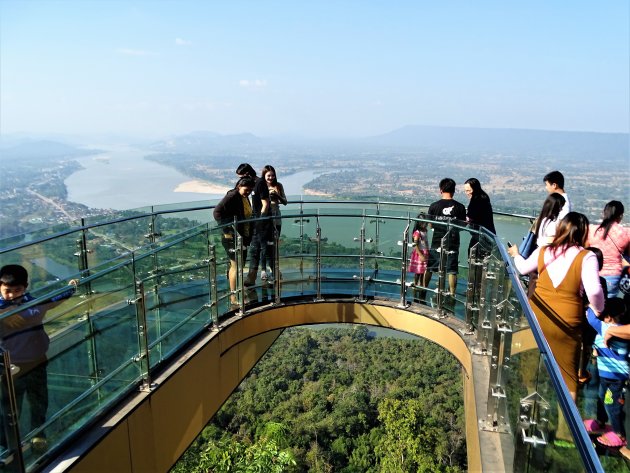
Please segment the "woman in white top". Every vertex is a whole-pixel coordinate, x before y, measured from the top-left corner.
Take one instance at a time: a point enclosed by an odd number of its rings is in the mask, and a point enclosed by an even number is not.
[[[550,193],[544,202],[536,223],[535,232],[537,236],[537,243],[538,247],[544,247],[549,245],[555,237],[557,225],[561,211],[566,202],[564,197],[558,193]]]
[[[563,208],[566,202],[562,194],[554,192],[548,195],[544,202],[540,213],[537,219],[534,232],[537,237],[536,241],[538,248],[542,248],[548,246],[553,240],[556,234],[556,228]],[[538,276],[538,272],[535,270],[529,274],[529,282],[527,294],[530,299],[533,295],[536,287]]]

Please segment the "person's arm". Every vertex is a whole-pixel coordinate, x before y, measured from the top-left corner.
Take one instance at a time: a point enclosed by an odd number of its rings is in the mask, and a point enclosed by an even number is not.
[[[615,337],[627,340],[630,340],[630,325],[621,325],[619,326],[610,326],[603,335],[605,344],[608,345],[608,341],[612,338]]]
[[[604,308],[605,299],[601,284],[599,280],[599,266],[595,254],[591,252],[588,252],[587,256],[585,256],[582,263],[581,276],[582,284],[590,304],[597,313],[601,312]]]
[[[538,259],[541,248],[536,248],[529,258],[525,259],[519,253],[518,246],[514,245],[509,247],[507,251],[514,259],[514,263],[517,270],[520,274],[528,274],[538,269]]]
[[[278,182],[277,185],[278,190],[277,193],[280,204],[281,203],[286,206],[288,202],[287,198],[286,197],[284,189],[282,184]]]
[[[586,315],[587,315],[587,320],[588,322],[591,326],[598,334],[602,335],[603,324],[591,307],[588,307]]]
[[[51,309],[59,305],[64,301],[68,299],[75,294],[79,281],[78,279],[73,279],[68,282],[69,288],[60,294],[42,302],[35,306],[18,313],[12,315],[6,318],[1,321],[3,328],[12,331],[22,330],[39,325],[41,324],[46,313]],[[7,308],[0,311],[0,314],[14,307],[8,306]],[[32,297],[24,302],[33,301]]]
[[[228,200],[228,195],[226,194],[222,199],[215,207],[213,211],[213,216],[216,222],[220,224],[225,223],[226,216],[226,204]]]

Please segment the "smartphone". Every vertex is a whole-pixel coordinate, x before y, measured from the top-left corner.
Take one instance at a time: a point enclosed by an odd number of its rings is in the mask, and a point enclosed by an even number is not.
[[[507,247],[509,248],[513,246],[513,244],[509,241],[507,241]]]

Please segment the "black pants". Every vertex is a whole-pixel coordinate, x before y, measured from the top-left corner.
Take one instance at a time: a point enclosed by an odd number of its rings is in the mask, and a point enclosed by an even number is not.
[[[20,367],[20,371],[14,378],[14,387],[16,398],[18,413],[22,412],[23,405],[25,397],[28,401],[30,410],[30,424],[29,431],[35,430],[45,423],[49,403],[48,388],[48,379],[47,372],[48,360],[34,364],[15,364]]]

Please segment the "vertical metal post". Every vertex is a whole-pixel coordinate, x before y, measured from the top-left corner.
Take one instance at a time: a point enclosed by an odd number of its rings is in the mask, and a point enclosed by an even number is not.
[[[86,319],[89,331],[88,338],[89,342],[87,354],[88,358],[87,362],[89,367],[90,377],[90,383],[93,385],[97,384],[100,378],[100,371],[98,367],[97,353],[95,337],[96,330],[94,326],[94,322],[90,316],[92,309],[92,298],[88,296],[92,294],[92,286],[90,280],[82,285],[85,289],[85,293],[88,297],[88,302],[86,312]],[[87,234],[88,230],[85,227],[86,223],[83,217],[81,223],[82,228],[80,238],[76,241],[77,245],[77,251],[74,255],[78,257],[78,265],[82,278],[89,276],[89,265],[88,254],[91,253],[87,246],[88,239]]]
[[[78,240],[76,240],[77,247],[77,251],[73,254],[78,257],[78,268],[83,278],[89,276],[89,264],[88,255],[92,251],[88,249],[87,240],[87,233],[88,231],[85,227],[86,223],[84,217],[81,220],[81,228],[82,226],[81,234]],[[91,283],[87,282],[85,286],[87,293],[90,294],[91,292]]]
[[[304,201],[300,200],[300,216],[299,220],[300,230],[300,263],[299,261],[300,280],[303,281],[304,279],[304,250],[305,252],[304,245],[304,227],[303,206],[303,202]]]
[[[152,272],[155,277],[152,280],[152,292],[154,293],[156,302],[154,310],[155,318],[155,324],[156,338],[160,339],[162,335],[161,324],[161,313],[160,309],[162,305],[160,290],[162,279],[161,275],[163,271],[159,263],[158,253],[154,252],[151,257],[152,267]],[[157,224],[157,215],[153,213],[149,224],[149,233],[145,235],[145,238],[149,240],[151,248],[155,248],[155,244],[157,241],[157,237],[161,236],[161,233],[156,232]],[[157,347],[161,352],[161,344]]]
[[[360,243],[359,266],[359,294],[357,300],[359,302],[364,302],[366,301],[364,293],[365,293],[364,283],[365,277],[365,217],[365,213],[364,215],[359,237],[358,239]],[[357,242],[357,237],[353,239]]]
[[[380,254],[379,248],[380,238],[380,203],[381,202],[377,201],[376,205],[376,209],[375,242],[375,263],[374,267],[375,275],[377,275],[379,270],[378,257]]]
[[[235,238],[234,240],[236,245],[235,250],[235,260],[237,268],[236,277],[236,284],[235,293],[241,295],[238,297],[239,307],[239,313],[241,316],[244,312],[245,300],[244,270],[244,262],[242,257],[243,253],[243,239],[241,235],[236,232],[236,222],[235,225]]]
[[[281,276],[279,258],[280,258],[279,245],[280,235],[274,222],[272,218],[272,223],[274,241],[273,256],[273,264],[274,286],[274,295],[276,304],[281,304],[281,290],[280,292],[281,284],[280,285]]]
[[[406,299],[407,284],[406,282],[407,272],[408,250],[409,246],[408,243],[410,224],[409,220],[408,223],[403,233],[401,243],[402,243],[401,266],[401,274],[400,279],[401,283],[400,290],[400,302],[398,307],[405,308],[408,306]]]
[[[484,317],[478,337],[486,346],[485,353],[490,353],[490,371],[486,419],[482,426],[486,430],[502,432],[510,432],[510,427],[507,411],[506,386],[507,380],[506,375],[510,368],[511,349],[515,307],[507,298],[504,289],[503,271],[497,261],[492,257],[488,257],[482,280],[483,294],[481,301],[482,313]],[[499,271],[495,271],[498,267]]]
[[[499,263],[495,258],[491,256],[484,261],[481,283],[479,305],[479,328],[477,331],[477,340],[479,344],[479,353],[484,354],[492,353],[492,345],[494,341],[493,331],[496,324],[497,286],[497,274],[500,273],[501,267]]]
[[[8,352],[0,348],[0,358],[2,365],[0,372],[0,381],[1,385],[0,400],[0,417],[2,433],[7,450],[6,452],[0,452],[3,456],[0,459],[0,466],[3,471],[16,472],[26,472],[21,444],[21,438],[19,430],[19,415],[14,388],[11,360]]]
[[[136,298],[128,303],[135,305],[136,309],[138,337],[138,345],[139,351],[135,361],[139,362],[142,381],[140,388],[143,391],[150,391],[152,386],[150,374],[150,357],[148,337],[148,329],[144,291],[144,286],[142,281],[136,281],[135,286],[135,292]]]
[[[319,216],[317,216],[316,229],[316,287],[316,301],[322,301],[322,292],[321,288],[322,274],[321,267],[322,263],[321,248],[321,243],[322,239],[321,234],[321,229],[319,220]]]
[[[216,246],[210,243],[210,232],[208,232],[208,270],[209,292],[209,297],[208,306],[210,309],[211,321],[213,330],[218,330],[218,299],[217,276]]]
[[[438,314],[445,315],[444,307],[444,288],[446,279],[447,248],[446,242],[449,236],[450,229],[448,229],[446,233],[442,238],[440,242],[439,255],[438,280],[436,289],[437,291],[436,302]]]
[[[468,270],[468,277],[466,295],[466,324],[469,333],[472,333],[477,329],[479,317],[479,304],[481,285],[481,277],[483,265],[483,256],[480,250],[480,244],[478,241],[470,250],[468,261],[469,261]]]

